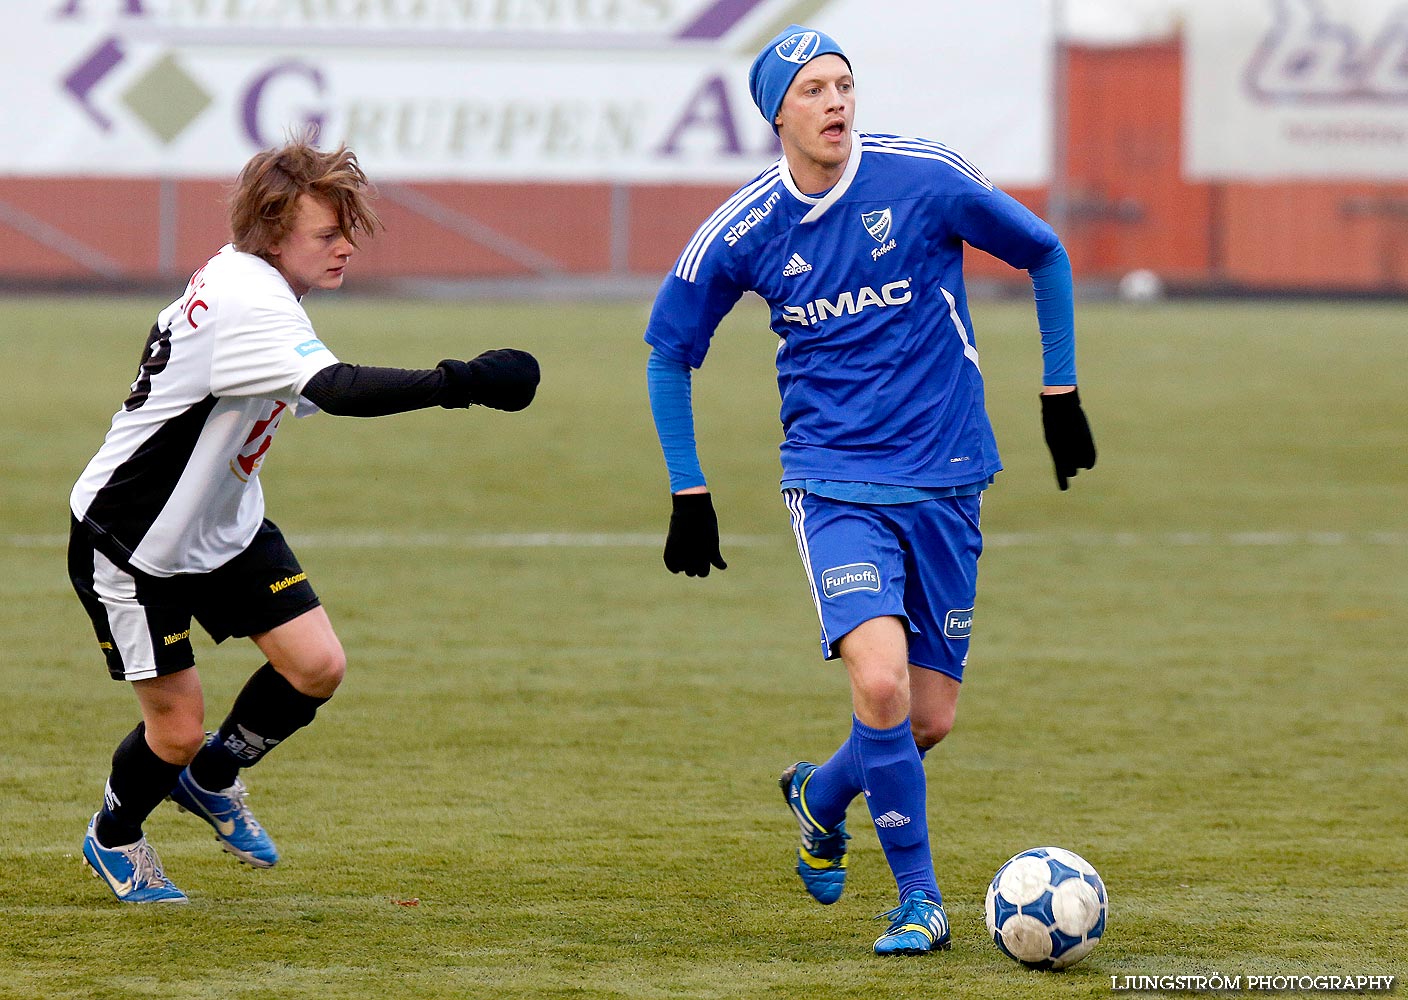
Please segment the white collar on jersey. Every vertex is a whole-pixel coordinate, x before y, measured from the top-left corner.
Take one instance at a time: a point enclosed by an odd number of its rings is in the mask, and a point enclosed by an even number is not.
[[[810,196],[800,191],[787,165],[785,152],[781,160],[781,174],[784,185],[792,195],[801,201],[814,207],[801,219],[799,224],[807,224],[817,221],[837,201],[845,194],[858,171],[862,154],[861,133],[853,131],[851,152],[841,179],[828,191],[819,198]]]

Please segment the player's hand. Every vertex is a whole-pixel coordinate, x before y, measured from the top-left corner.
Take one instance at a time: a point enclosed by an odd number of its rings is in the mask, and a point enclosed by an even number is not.
[[[477,404],[505,411],[517,411],[526,408],[533,400],[540,378],[540,368],[535,358],[529,353],[514,349],[498,349],[485,352],[468,362],[452,359],[443,360],[436,366],[446,373],[440,404],[444,408],[459,408]]]
[[[664,552],[664,563],[671,573],[683,572],[690,577],[708,577],[711,565],[723,571],[727,566],[721,556],[718,524],[710,493],[698,493],[674,494],[672,498],[672,511]]]
[[[1054,461],[1056,477],[1060,491],[1068,490],[1068,479],[1076,476],[1078,468],[1092,469],[1096,460],[1096,450],[1087,419],[1080,405],[1078,391],[1041,395],[1042,419],[1045,439]]]

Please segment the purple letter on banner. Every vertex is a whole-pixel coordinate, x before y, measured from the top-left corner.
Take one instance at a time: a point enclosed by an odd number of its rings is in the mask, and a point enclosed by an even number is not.
[[[722,144],[721,153],[731,156],[741,156],[742,150],[724,80],[718,74],[708,79],[696,94],[689,99],[686,111],[671,131],[667,139],[657,152],[662,156],[679,156],[679,141],[683,133],[697,124],[711,126],[718,130]]]
[[[715,2],[700,12],[698,16],[678,33],[679,38],[720,38],[745,16],[760,4],[760,0],[715,0]]]
[[[286,62],[275,65],[257,77],[250,86],[244,98],[242,118],[246,135],[256,147],[267,148],[275,144],[259,134],[259,110],[264,90],[274,78],[287,74],[297,74],[309,80],[315,86],[317,94],[321,95],[325,87],[323,75],[317,68],[297,62]],[[310,126],[317,132],[321,132],[325,119],[321,113],[309,113],[299,125]]]
[[[79,15],[80,0],[67,0],[66,4],[56,12],[55,17],[75,17]],[[131,16],[140,17],[147,16],[143,7],[143,0],[125,0],[125,13]]]

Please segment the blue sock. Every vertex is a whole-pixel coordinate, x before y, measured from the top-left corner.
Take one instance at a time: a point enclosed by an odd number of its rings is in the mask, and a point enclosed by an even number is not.
[[[901,901],[913,891],[922,889],[937,901],[941,898],[937,887],[927,828],[925,775],[908,719],[891,729],[873,729],[855,719],[849,742],[855,753],[877,835],[895,878]]]
[[[852,745],[852,736],[848,738],[832,756],[813,772],[804,789],[804,796],[807,808],[816,821],[829,831],[845,818],[845,813],[851,802],[862,790],[862,780]]]

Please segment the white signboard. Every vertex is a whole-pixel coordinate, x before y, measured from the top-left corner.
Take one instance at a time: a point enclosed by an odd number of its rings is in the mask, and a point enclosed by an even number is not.
[[[1408,0],[1250,0],[1234,4],[1219,0],[1201,0],[1193,5],[1185,51],[1184,140],[1185,172],[1195,179],[1243,179],[1250,180],[1326,178],[1408,179]]]
[[[955,146],[1001,184],[1040,184],[1050,177],[1050,20],[1045,0],[1003,0],[1001,17],[971,0],[911,0],[877,5],[865,0],[85,0],[28,0],[5,6],[0,79],[9,98],[0,104],[0,174],[207,177],[229,178],[250,155],[313,123],[320,127],[324,145],[344,140],[379,179],[739,181],[776,158],[776,139],[748,97],[747,67],[762,44],[794,18],[835,35],[854,65],[858,86],[858,128],[927,136]]]

